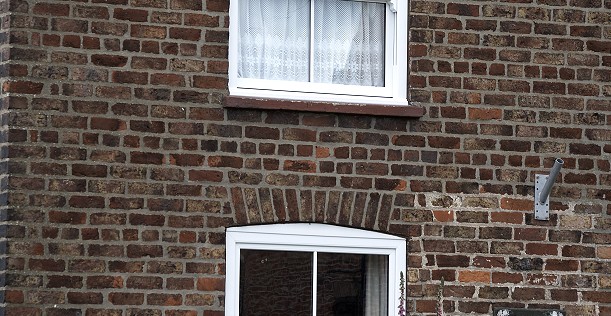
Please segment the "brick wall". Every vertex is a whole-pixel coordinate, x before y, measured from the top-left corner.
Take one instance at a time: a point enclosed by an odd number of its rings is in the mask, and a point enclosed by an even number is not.
[[[5,301],[6,261],[7,240],[6,236],[7,228],[7,214],[8,164],[8,105],[8,95],[0,90],[0,315],[4,315],[5,305]],[[9,58],[8,51],[9,36],[8,32],[9,26],[8,21],[9,5],[8,1],[0,1],[0,88],[4,83],[8,74],[8,68],[7,66]]]
[[[231,225],[262,222],[315,221],[369,228],[409,237],[408,310],[415,315],[433,314],[439,279],[446,278],[444,309],[449,314],[490,314],[492,307],[563,308],[571,315],[611,315],[611,143],[611,25],[610,2],[601,0],[477,1],[412,1],[410,19],[410,96],[427,110],[424,117],[417,119],[299,112],[226,109],[221,105],[227,93],[227,0],[98,0],[58,1],[10,0],[10,29],[10,55],[3,45],[3,62],[10,56],[10,77],[3,76],[3,102],[9,93],[9,139],[7,315],[113,315],[214,316],[224,314],[224,227]],[[552,193],[550,221],[533,219],[534,174],[547,172],[556,156],[566,163]]]

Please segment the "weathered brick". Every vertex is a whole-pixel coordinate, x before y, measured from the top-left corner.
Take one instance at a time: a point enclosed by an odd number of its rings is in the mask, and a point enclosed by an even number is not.
[[[438,266],[441,267],[465,267],[469,266],[469,259],[467,256],[459,255],[436,255],[436,261]]]
[[[73,304],[101,304],[103,300],[103,296],[101,293],[89,292],[68,292],[67,295],[68,303]],[[62,314],[66,314],[63,311]]]
[[[526,288],[518,287],[513,290],[512,294],[512,298],[522,300],[533,300],[540,299],[544,298],[545,294],[545,290],[541,288]]]
[[[547,259],[545,265],[545,270],[556,271],[578,271],[579,261],[573,260]]]
[[[140,293],[134,293],[116,292],[112,292],[108,294],[108,300],[114,305],[140,305],[144,303],[144,294]]]
[[[137,9],[133,9],[115,8],[113,12],[113,16],[115,19],[122,20],[127,20],[133,22],[147,22],[148,18],[148,12],[145,10]]]

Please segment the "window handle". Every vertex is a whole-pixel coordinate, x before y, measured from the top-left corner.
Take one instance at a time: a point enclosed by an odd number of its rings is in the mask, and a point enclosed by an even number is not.
[[[398,0],[386,0],[386,1],[389,6],[389,10],[390,8],[391,12],[395,13],[397,12],[396,7],[396,1]]]

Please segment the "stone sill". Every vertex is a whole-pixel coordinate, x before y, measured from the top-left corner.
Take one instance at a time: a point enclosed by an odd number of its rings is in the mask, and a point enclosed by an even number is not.
[[[225,106],[232,108],[271,109],[272,110],[285,110],[349,114],[404,117],[422,117],[425,112],[423,107],[417,106],[410,103],[409,105],[392,105],[370,104],[337,103],[333,102],[309,101],[299,101],[279,99],[266,99],[250,97],[234,96],[227,96],[225,99]]]

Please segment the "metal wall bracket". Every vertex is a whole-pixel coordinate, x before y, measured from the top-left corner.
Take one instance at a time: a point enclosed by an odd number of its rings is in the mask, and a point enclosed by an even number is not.
[[[547,182],[549,177],[548,175],[536,174],[535,179],[535,198],[534,196],[535,203],[535,219],[540,220],[549,220],[549,198],[546,199],[544,203],[540,202],[540,195],[544,187]]]

